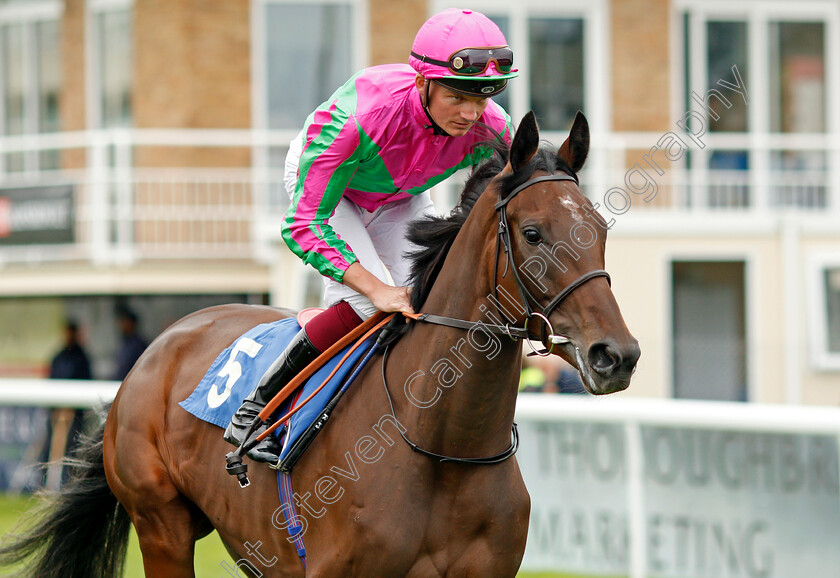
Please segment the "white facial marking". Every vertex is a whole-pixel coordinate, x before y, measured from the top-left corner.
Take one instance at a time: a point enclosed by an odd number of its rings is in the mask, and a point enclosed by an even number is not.
[[[583,220],[584,216],[579,209],[581,208],[580,204],[567,196],[561,196],[563,195],[557,197],[560,202],[569,212],[571,216],[574,220],[579,222]]]

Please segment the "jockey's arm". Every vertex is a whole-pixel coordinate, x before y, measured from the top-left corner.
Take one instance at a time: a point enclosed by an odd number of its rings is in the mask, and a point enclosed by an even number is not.
[[[345,271],[342,282],[349,287],[367,297],[378,311],[391,312],[400,312],[413,314],[414,312],[410,304],[410,295],[411,289],[407,287],[394,287],[383,282],[363,267],[360,262],[355,262]]]

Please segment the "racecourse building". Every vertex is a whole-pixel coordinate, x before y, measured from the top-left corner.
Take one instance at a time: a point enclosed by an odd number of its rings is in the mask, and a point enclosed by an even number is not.
[[[282,179],[285,151],[307,116],[358,68],[406,60],[414,33],[429,15],[454,4],[437,0],[0,0],[0,376],[43,376],[67,316],[80,322],[97,378],[109,378],[117,345],[116,311],[127,307],[138,315],[141,333],[149,340],[176,319],[201,307],[226,302],[268,303],[297,309],[318,304],[322,281],[286,249],[279,228],[288,202]],[[543,136],[559,147],[577,110],[584,111],[592,128],[592,151],[580,181],[610,227],[606,262],[621,309],[643,352],[629,396],[840,405],[840,89],[840,0],[518,0],[459,1],[494,18],[512,45],[521,74],[499,100],[517,123],[528,110],[535,111]],[[433,190],[438,212],[446,212],[455,203],[463,174]]]

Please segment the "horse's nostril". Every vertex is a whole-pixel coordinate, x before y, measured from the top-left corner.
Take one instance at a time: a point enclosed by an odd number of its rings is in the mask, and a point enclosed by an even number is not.
[[[621,353],[607,342],[599,342],[590,346],[587,360],[591,368],[598,373],[606,376],[612,373],[615,368],[621,364]]]
[[[631,374],[640,356],[640,349],[637,341],[634,340],[622,347],[607,341],[597,342],[591,345],[588,351],[588,363],[593,370],[604,377],[611,377],[615,372]]]

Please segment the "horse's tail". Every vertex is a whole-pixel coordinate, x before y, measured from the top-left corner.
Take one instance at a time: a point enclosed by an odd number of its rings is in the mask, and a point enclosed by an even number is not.
[[[20,535],[7,536],[0,547],[0,566],[30,562],[23,574],[34,577],[60,576],[64,578],[115,577],[122,576],[130,528],[130,518],[110,490],[106,480],[103,456],[104,422],[96,432],[82,440],[73,458],[65,461],[71,469],[70,478],[61,490],[53,495],[34,515],[37,521]]]

